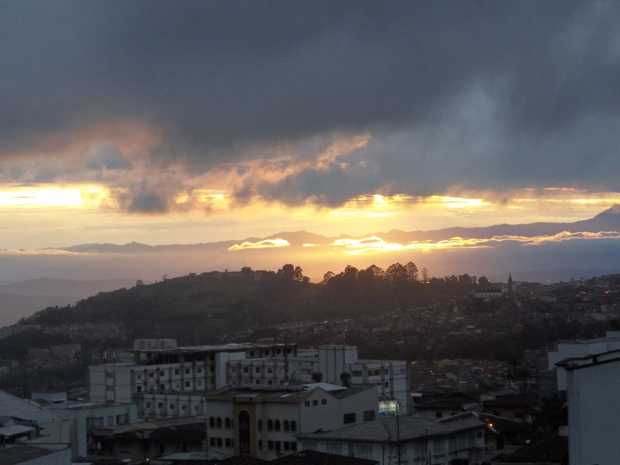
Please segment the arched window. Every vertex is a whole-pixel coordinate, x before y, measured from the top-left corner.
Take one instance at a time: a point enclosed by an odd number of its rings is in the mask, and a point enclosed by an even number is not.
[[[250,453],[250,416],[248,412],[244,410],[239,413],[238,422],[239,451],[240,455],[246,455]]]

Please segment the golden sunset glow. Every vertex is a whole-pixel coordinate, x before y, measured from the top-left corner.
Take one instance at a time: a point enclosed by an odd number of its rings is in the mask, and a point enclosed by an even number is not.
[[[60,186],[60,187],[44,185],[31,187],[26,186],[10,187],[4,189],[0,189],[0,208],[46,208],[53,207],[76,208],[97,207],[110,195],[108,189],[96,185],[74,186]]]

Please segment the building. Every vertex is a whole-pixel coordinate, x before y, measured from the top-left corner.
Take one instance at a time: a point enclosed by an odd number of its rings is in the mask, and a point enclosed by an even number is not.
[[[400,405],[399,411],[404,414],[411,411],[410,378],[410,369],[409,362],[396,360],[369,360],[359,359],[357,346],[343,345],[324,345],[315,350],[298,350],[295,355],[284,358],[260,357],[232,360],[228,362],[227,384],[230,386],[256,388],[282,387],[302,383],[324,382],[332,384],[372,385],[376,387],[381,410],[388,404],[395,401]]]
[[[416,464],[435,465],[458,464],[476,465],[482,463],[485,445],[484,438],[485,424],[474,416],[467,414],[435,421],[413,416],[398,416],[382,417],[376,420],[347,427],[335,431],[301,434],[299,438],[304,449],[351,456],[375,461],[382,465]]]
[[[205,414],[205,397],[208,392],[225,387],[229,384],[227,378],[228,361],[257,358],[286,358],[296,355],[297,347],[293,344],[231,344],[208,346],[178,347],[167,340],[163,344],[139,342],[134,351],[134,360],[130,362],[109,363],[89,367],[89,380],[90,400],[99,403],[137,403],[139,416],[149,418],[182,417]]]
[[[98,404],[90,402],[68,402],[64,405],[59,407],[50,407],[51,410],[67,418],[71,423],[71,444],[73,457],[86,457],[99,452],[102,446],[94,435],[96,429],[108,427],[113,428],[133,424],[138,421],[136,404]]]
[[[557,391],[566,391],[567,387],[567,376],[565,368],[558,362],[571,358],[585,357],[603,353],[620,349],[620,331],[608,331],[605,337],[585,340],[565,341],[558,343],[557,350],[548,353],[549,370],[556,370]]]
[[[71,421],[62,415],[39,405],[35,402],[14,396],[4,391],[0,391],[0,425],[13,427],[17,425],[24,427],[30,428],[29,436],[31,440],[43,443],[58,443],[65,444],[71,442]]]
[[[237,455],[247,455],[266,460],[293,453],[301,450],[296,435],[321,430],[334,430],[350,424],[356,424],[374,420],[377,412],[377,394],[374,386],[358,386],[346,387],[322,383],[315,383],[282,389],[262,390],[238,388],[225,389],[207,395],[208,424],[207,429],[207,451],[211,458],[221,458]]]
[[[620,349],[609,352],[564,360],[557,365],[566,370],[568,410],[568,425],[570,465],[617,465],[620,457],[620,443],[618,439],[618,418],[620,418],[620,405],[617,388],[620,377]]]
[[[209,392],[227,387],[252,388],[280,388],[323,381],[331,384],[372,385],[376,387],[379,403],[390,404],[397,402],[401,413],[410,413],[410,364],[405,361],[359,359],[356,346],[329,345],[321,346],[316,350],[299,351],[296,344],[230,344],[210,346],[177,347],[173,340],[166,339],[161,342],[157,340],[136,340],[133,361],[110,363],[89,367],[90,400],[99,403],[137,403],[139,416],[147,418],[181,417],[206,414],[205,397]]]

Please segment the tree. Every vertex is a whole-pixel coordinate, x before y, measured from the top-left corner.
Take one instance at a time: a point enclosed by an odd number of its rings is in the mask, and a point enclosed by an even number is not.
[[[414,282],[418,280],[418,267],[411,261],[405,265],[405,266],[407,278],[408,281]]]
[[[399,263],[396,263],[389,266],[386,271],[386,276],[390,281],[395,282],[402,282],[407,280],[407,270],[404,266]]]
[[[333,272],[329,271],[327,271],[323,276],[322,284],[325,284],[336,275]]]

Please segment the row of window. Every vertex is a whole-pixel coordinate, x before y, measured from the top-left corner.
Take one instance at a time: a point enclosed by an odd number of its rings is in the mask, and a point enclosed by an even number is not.
[[[162,384],[157,385],[150,385],[145,386],[141,385],[136,386],[136,392],[150,392],[152,393],[156,391],[161,392],[166,392],[170,391],[177,392],[181,389],[180,383],[170,384]],[[190,390],[194,388],[192,385],[192,381],[187,380],[183,384],[183,390]],[[203,388],[203,381],[199,379],[200,380],[196,380],[195,387],[197,389]]]
[[[266,422],[266,430],[270,432],[273,431],[277,432],[281,431],[288,432],[297,432],[297,427],[295,420],[284,420],[281,422],[277,418],[276,420],[268,419]],[[257,422],[257,430],[262,432],[263,428],[263,420],[260,418]]]
[[[226,417],[223,421],[221,417],[209,417],[209,427],[212,428],[219,428],[221,429],[223,427],[227,429],[231,429],[233,426],[233,419]]]
[[[216,447],[220,448],[224,447],[229,448],[233,448],[234,446],[234,441],[232,438],[210,437],[209,440],[209,445],[212,447]]]
[[[311,402],[307,400],[304,404],[305,406],[306,407],[315,406],[319,405],[319,401],[316,399]],[[320,400],[321,405],[326,405],[327,403],[327,399],[324,398]]]
[[[161,369],[154,370],[148,370],[148,378],[154,378],[156,374],[159,377],[168,377],[169,369]],[[192,368],[184,368],[184,374],[188,375],[192,375]],[[174,375],[181,375],[181,368],[173,368]],[[196,367],[196,374],[203,374],[203,367]],[[143,379],[143,374],[138,372],[135,377],[139,380]],[[210,371],[213,372],[215,368],[209,367]]]
[[[346,424],[352,424],[357,422],[357,415],[354,411],[353,413],[345,413],[343,416],[343,423]],[[368,421],[373,421],[375,418],[375,411],[373,410],[368,410],[363,412],[363,419],[365,422]]]
[[[197,414],[201,412],[202,406],[198,404],[193,406],[194,413]],[[178,405],[174,403],[169,403],[168,407],[170,411],[176,411]],[[148,400],[145,404],[145,409],[150,410],[153,408],[154,404]],[[181,404],[180,409],[183,412],[189,412],[189,407],[185,404]],[[165,405],[164,402],[157,402],[157,408],[159,411],[163,410]]]
[[[297,442],[293,441],[273,441],[269,440],[271,441],[267,441],[267,449],[271,451],[275,450],[276,451],[282,451],[280,450],[289,451],[293,451],[293,452],[297,451]],[[262,451],[264,446],[262,440],[258,440],[258,449]]]

